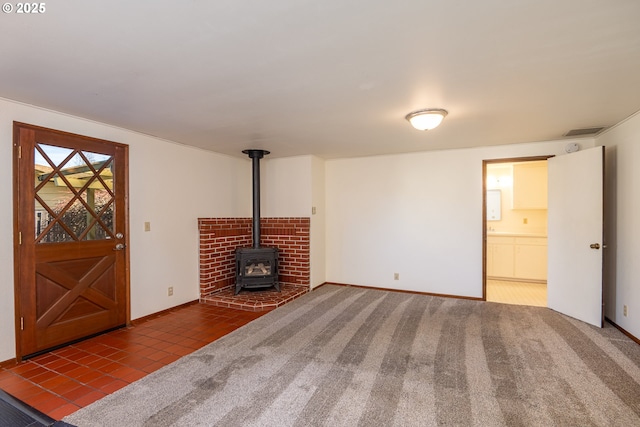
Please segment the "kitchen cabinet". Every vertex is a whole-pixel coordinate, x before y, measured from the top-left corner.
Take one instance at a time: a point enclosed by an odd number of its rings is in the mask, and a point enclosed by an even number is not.
[[[547,241],[546,237],[503,236],[487,236],[486,267],[487,277],[529,281],[547,281]]]
[[[516,238],[514,249],[514,277],[527,280],[546,281],[547,277],[547,245],[546,238]]]
[[[547,165],[546,161],[536,161],[532,162],[515,163],[513,166],[513,188],[512,209],[547,209],[547,189],[548,185],[547,170]]]
[[[487,276],[494,277],[505,277],[507,278],[514,277],[515,268],[514,249],[514,237],[493,236],[487,237]]]

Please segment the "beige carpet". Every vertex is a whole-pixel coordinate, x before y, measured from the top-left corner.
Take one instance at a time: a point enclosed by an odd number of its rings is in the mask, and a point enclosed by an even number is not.
[[[78,426],[434,426],[627,426],[640,425],[640,347],[610,326],[601,330],[565,317],[545,308],[518,306],[326,285],[264,316],[204,348],[63,419]]]

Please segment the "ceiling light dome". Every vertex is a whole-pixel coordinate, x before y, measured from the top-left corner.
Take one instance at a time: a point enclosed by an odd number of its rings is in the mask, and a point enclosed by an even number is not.
[[[415,128],[419,130],[430,130],[436,128],[448,114],[447,110],[441,109],[424,109],[416,111],[410,113],[405,117],[411,124]]]

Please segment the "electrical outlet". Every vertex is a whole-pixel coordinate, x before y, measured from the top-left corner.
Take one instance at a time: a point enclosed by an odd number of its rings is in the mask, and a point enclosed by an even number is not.
[[[523,218],[523,224],[528,224],[528,218]]]
[[[312,209],[312,215],[315,215],[317,211],[315,206],[313,206]]]
[[[627,305],[624,305],[623,308],[623,314],[626,318],[628,314],[628,309]]]
[[[151,222],[144,222],[144,230],[145,232],[149,232],[151,230],[150,223]]]
[[[173,287],[168,287],[168,296],[173,296]]]
[[[399,280],[399,273],[394,273],[394,280]]]

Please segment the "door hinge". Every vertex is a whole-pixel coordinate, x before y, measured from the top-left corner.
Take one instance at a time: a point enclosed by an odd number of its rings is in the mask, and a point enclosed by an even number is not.
[[[22,147],[20,146],[18,146],[18,159],[21,159],[22,155]]]
[[[20,319],[20,329],[23,330],[24,330],[24,319],[22,316]]]
[[[20,232],[18,232],[18,244],[21,245],[22,243],[22,233]]]

